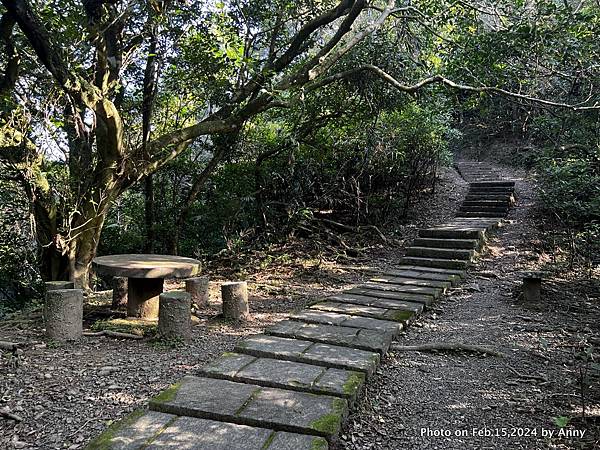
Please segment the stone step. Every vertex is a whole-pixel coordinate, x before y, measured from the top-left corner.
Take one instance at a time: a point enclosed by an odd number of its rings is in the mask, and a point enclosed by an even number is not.
[[[206,450],[275,450],[296,449],[301,450],[328,449],[328,443],[324,438],[312,435],[292,433],[200,418],[180,416],[154,411],[137,410],[111,426],[87,446],[87,450],[170,450],[183,449]],[[336,422],[334,417],[332,424]]]
[[[467,195],[478,194],[495,194],[493,195],[502,194],[513,194],[514,189],[510,187],[473,187],[469,189],[469,190]]]
[[[323,437],[331,443],[335,442],[348,411],[348,403],[344,398],[266,387],[220,379],[186,376],[182,380],[151,400],[149,406],[151,410],[169,414],[215,420],[241,425],[245,425],[276,430],[315,435]]]
[[[485,200],[466,200],[462,203],[461,207],[487,207],[506,208],[510,208],[510,202],[507,200]]]
[[[365,381],[364,373],[289,361],[258,357],[237,353],[226,353],[203,367],[199,372],[206,377],[224,379],[237,382],[255,384],[260,386],[285,389],[322,395],[329,395],[345,398],[352,404],[358,396]]]
[[[385,283],[380,283],[373,281],[369,281],[364,284],[357,286],[358,289],[377,290],[398,292],[410,294],[425,295],[431,296],[435,299],[441,296],[444,290],[443,288],[425,285],[404,284],[404,283],[397,284]]]
[[[460,211],[457,213],[457,217],[503,217],[505,216],[507,212],[466,212]]]
[[[489,205],[479,206],[468,206],[462,205],[459,210],[461,212],[480,212],[495,213],[499,213],[504,215],[508,212],[509,208],[507,207],[497,207]]]
[[[337,326],[318,324],[311,324],[288,320],[284,320],[266,329],[265,333],[273,336],[286,337],[330,344],[370,351],[377,352],[383,355],[387,352],[392,340],[392,334],[383,332],[343,326]]]
[[[264,335],[254,335],[235,346],[235,352],[261,357],[293,361],[333,368],[358,371],[362,372],[369,376],[373,373],[380,361],[380,353],[327,344],[311,342],[311,341]]]
[[[505,201],[512,202],[515,193],[511,192],[512,193],[467,193],[464,200],[467,201],[479,201],[483,200],[492,201],[496,200],[497,201]]]
[[[402,323],[386,320],[372,318],[317,310],[306,309],[290,315],[290,320],[296,320],[308,323],[318,323],[339,326],[344,326],[379,331],[389,333],[394,337],[398,335],[404,327]]]
[[[437,248],[431,247],[425,247],[413,246],[406,249],[406,256],[412,256],[430,258],[448,259],[467,260],[471,261],[475,254],[474,250],[460,249]]]
[[[403,270],[411,270],[421,272],[428,272],[437,274],[448,275],[455,275],[464,278],[466,275],[466,271],[463,269],[453,269],[441,268],[429,267],[405,265],[396,266]]]
[[[471,182],[470,185],[472,187],[514,187],[516,182],[512,181],[491,181],[489,182]]]
[[[447,228],[455,228],[468,227],[473,228],[480,229],[484,231],[497,229],[504,221],[500,218],[463,218],[457,217],[447,224]]]
[[[413,246],[423,247],[438,248],[461,249],[476,249],[480,247],[480,242],[476,239],[446,239],[424,238],[416,238],[413,242]]]
[[[468,261],[463,261],[459,259],[448,259],[426,258],[420,258],[416,256],[405,256],[400,259],[400,264],[408,264],[416,266],[431,267],[435,267],[445,269],[465,269],[470,266]]]
[[[449,282],[453,285],[457,285],[461,281],[461,277],[464,276],[464,273],[454,274],[450,273],[436,273],[418,269],[427,269],[422,267],[410,266],[401,266],[399,270],[395,270],[389,269],[382,273],[381,276],[402,277],[407,277],[425,280],[444,281]]]
[[[396,309],[384,308],[380,308],[358,304],[339,302],[329,301],[312,305],[310,309],[315,310],[338,313],[364,317],[398,322],[403,324],[407,323],[415,317],[417,313],[414,311],[408,311]]]
[[[358,294],[340,294],[329,298],[332,302],[347,303],[357,305],[372,306],[378,308],[413,312],[417,314],[421,313],[425,307],[433,303],[433,297],[426,297],[426,301],[407,300],[393,296],[383,291],[367,291],[366,295]],[[386,299],[385,295],[389,295]]]
[[[369,289],[357,287],[343,292],[342,294],[337,295],[337,297],[350,295],[357,296],[365,296],[374,297],[382,299],[389,299],[401,301],[406,301],[414,303],[419,303],[425,305],[429,305],[433,303],[434,299],[434,295],[420,294],[414,294],[402,292],[394,292],[389,290],[377,289]]]
[[[425,280],[412,277],[397,277],[382,275],[378,277],[374,277],[369,280],[369,283],[376,283],[380,284],[383,283],[395,286],[416,286],[429,287],[439,289],[443,292],[447,289],[451,287],[451,282],[447,281]]]
[[[419,237],[427,238],[446,239],[444,238],[453,239],[469,239],[480,240],[485,237],[484,231],[478,228],[466,227],[438,227],[434,228],[420,229],[418,232]]]

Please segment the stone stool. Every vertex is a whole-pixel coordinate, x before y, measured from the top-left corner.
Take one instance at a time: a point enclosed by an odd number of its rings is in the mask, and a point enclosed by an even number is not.
[[[45,285],[46,291],[56,290],[61,289],[74,289],[74,282],[70,281],[49,281],[44,283]]]
[[[524,301],[532,303],[538,303],[541,299],[541,286],[542,280],[548,273],[541,271],[526,271],[521,273],[523,281],[523,285],[522,285]]]
[[[170,291],[160,294],[159,299],[159,307],[158,332],[159,336],[165,339],[181,339],[187,342],[191,337],[191,294],[183,291]]]
[[[192,304],[196,304],[198,308],[208,306],[209,298],[209,276],[202,276],[200,277],[189,278],[185,280],[186,292],[191,293]]]
[[[51,289],[46,292],[44,308],[44,316],[47,336],[52,339],[59,341],[74,340],[82,337],[83,327],[83,290],[77,289]]]
[[[222,303],[223,318],[238,320],[245,320],[250,318],[248,300],[247,284],[244,280],[243,282],[226,282],[221,285]]]

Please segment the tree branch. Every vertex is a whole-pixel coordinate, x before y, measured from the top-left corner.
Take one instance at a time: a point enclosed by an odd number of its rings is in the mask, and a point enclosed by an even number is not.
[[[18,76],[19,60],[19,55],[13,41],[12,36],[13,29],[16,23],[14,16],[10,12],[6,12],[0,19],[0,39],[4,44],[7,62],[3,77],[0,80],[0,97],[6,94],[14,88]]]
[[[66,63],[59,49],[53,45],[50,34],[36,15],[32,10],[27,0],[0,0],[5,7],[13,16],[40,60],[58,82],[62,89],[78,101],[84,103],[93,108],[99,96],[99,92],[97,92],[93,89],[86,89],[87,93],[82,90],[82,85],[87,83],[70,72]]]
[[[489,93],[527,101],[546,106],[568,109],[574,111],[595,111],[600,110],[600,103],[596,102],[592,105],[560,103],[510,91],[501,88],[489,86],[473,86],[457,83],[440,75],[434,75],[424,79],[412,85],[406,85],[401,83],[392,76],[380,68],[374,65],[367,64],[349,70],[337,73],[321,79],[305,87],[305,91],[310,92],[337,81],[344,79],[361,72],[371,72],[400,91],[412,94],[429,85],[436,84],[442,84],[451,88],[469,92],[480,93]]]

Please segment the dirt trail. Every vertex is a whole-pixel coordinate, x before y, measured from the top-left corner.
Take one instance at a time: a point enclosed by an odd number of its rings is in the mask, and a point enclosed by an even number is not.
[[[352,414],[350,424],[342,438],[342,449],[531,449],[598,448],[600,436],[597,419],[600,414],[600,397],[597,378],[588,380],[590,386],[584,394],[588,418],[586,423],[579,418],[582,404],[579,377],[584,362],[575,358],[585,340],[598,335],[599,300],[588,297],[590,286],[564,280],[554,279],[546,283],[541,305],[525,305],[515,297],[520,281],[517,271],[538,266],[546,257],[538,251],[540,239],[532,218],[534,213],[533,183],[521,173],[506,173],[515,180],[519,201],[508,217],[509,223],[490,241],[488,250],[460,288],[454,290],[408,328],[399,341],[402,346],[433,342],[487,345],[506,354],[502,358],[451,353],[392,352],[380,369],[374,383],[370,383],[359,407]],[[558,436],[557,420],[571,420],[563,432],[584,434],[583,438]]]

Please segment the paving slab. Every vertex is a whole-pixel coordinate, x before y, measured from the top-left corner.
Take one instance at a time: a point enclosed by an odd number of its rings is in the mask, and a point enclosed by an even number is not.
[[[363,329],[344,326],[338,326],[319,324],[311,324],[290,320],[286,320],[277,323],[266,330],[267,334],[276,336],[303,339],[315,342],[320,342],[371,351],[375,351],[385,355],[393,338],[392,334],[384,332]]]
[[[357,294],[341,294],[328,298],[332,301],[357,305],[372,306],[378,308],[390,309],[404,311],[410,311],[419,315],[427,304],[414,301],[410,301],[393,298],[384,298],[384,291],[377,291],[377,294],[382,294],[382,296]]]
[[[341,295],[359,295],[395,299],[426,304],[430,304],[433,302],[434,298],[433,294],[421,293],[414,293],[399,291],[391,289],[385,289],[385,285],[381,284],[380,286],[360,286],[344,291]]]
[[[434,287],[430,285],[425,285],[423,284],[419,285],[399,283],[381,283],[374,281],[368,281],[367,283],[357,286],[360,289],[375,290],[379,290],[421,295],[432,296],[435,300],[443,294],[443,289],[439,287]]]
[[[477,239],[446,239],[424,238],[417,238],[413,241],[412,245],[421,247],[442,248],[465,249],[476,249],[479,247],[480,243]]]
[[[340,301],[325,301],[327,302],[318,303],[311,306],[311,309],[333,312],[351,315],[368,317],[377,319],[388,320],[402,323],[406,323],[412,319],[417,313],[414,311],[409,311],[385,308],[380,308],[357,304],[338,302]]]
[[[338,325],[375,330],[390,333],[394,336],[397,336],[403,328],[402,324],[397,322],[367,317],[356,316],[331,312],[306,309],[302,311],[291,315],[289,319],[297,320],[309,323],[319,323],[333,325]]]
[[[428,280],[445,281],[451,283],[452,285],[456,285],[460,282],[462,278],[460,275],[452,274],[447,274],[432,272],[421,270],[406,269],[396,270],[388,269],[378,275],[382,276],[403,277],[407,277],[424,280]],[[418,268],[421,269],[426,269],[424,268]]]
[[[432,304],[434,300],[433,295],[417,294],[412,294],[401,292],[397,292],[390,290],[367,289],[359,288],[354,288],[330,298],[345,297],[343,296],[365,297],[374,297],[380,299],[395,300],[404,302],[417,303],[428,306]]]
[[[379,364],[380,357],[379,353],[327,344],[317,343],[304,340],[294,339],[265,335],[256,335],[245,340],[235,347],[236,352],[265,358],[282,359],[333,368],[364,372],[367,376],[371,375]],[[296,343],[300,343],[304,346],[304,350],[294,351],[289,350]]]
[[[401,263],[411,264],[426,267],[442,268],[457,269],[466,269],[470,264],[467,260],[445,259],[431,258],[419,257],[405,256],[400,259]]]
[[[115,423],[84,448],[88,450],[229,450],[299,450],[328,449],[327,441],[321,437],[285,432],[278,432],[268,429],[198,418],[184,417],[153,411],[138,410],[125,418]]]
[[[86,450],[137,450],[142,448],[154,438],[177,417],[173,415],[156,412],[149,412],[142,410],[137,410],[119,421],[114,423],[86,446]]]
[[[267,358],[263,358],[237,353],[226,353],[205,366],[200,370],[200,374],[207,377],[217,378],[263,386],[342,397],[353,403],[364,383],[365,375],[361,372],[332,368],[297,362]]]
[[[420,286],[426,287],[430,287],[442,290],[442,292],[451,287],[452,283],[449,281],[443,281],[404,277],[397,277],[391,276],[382,275],[371,278],[368,283],[385,283],[391,285]]]
[[[310,309],[305,309],[297,313],[290,315],[290,319],[297,320],[309,323],[321,323],[329,325],[342,325],[346,327],[363,328],[370,330],[384,331],[391,334],[395,337],[401,332],[404,327],[401,323],[395,322],[390,320],[374,319],[370,317],[353,316],[349,314],[345,314],[323,311],[317,311]]]
[[[479,228],[454,226],[452,227],[437,227],[419,230],[418,235],[424,238],[438,238],[461,239],[481,239],[485,238],[485,232]]]
[[[466,271],[462,269],[452,269],[442,268],[426,267],[410,265],[402,265],[402,264],[396,267],[397,270],[404,270],[422,272],[427,272],[446,275],[455,275],[464,278],[466,275]]]
[[[406,249],[406,255],[410,256],[432,258],[448,259],[471,260],[475,254],[474,250],[468,249],[454,249],[450,248],[428,247],[411,246]]]
[[[333,443],[336,439],[348,410],[347,400],[337,397],[266,387],[220,379],[186,376],[178,383],[151,400],[149,405],[151,410],[170,414],[222,421],[242,425],[321,436]]]

